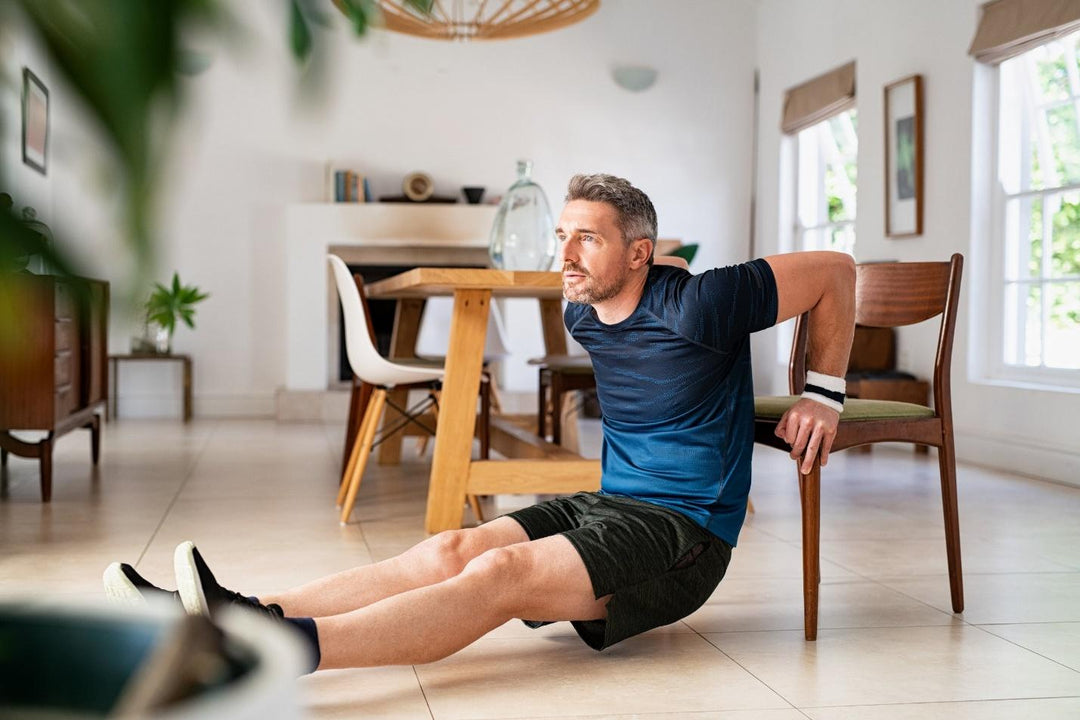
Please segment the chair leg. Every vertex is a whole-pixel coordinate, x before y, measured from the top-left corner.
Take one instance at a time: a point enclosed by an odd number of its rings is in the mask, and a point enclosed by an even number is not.
[[[494,375],[491,375],[490,386],[490,404],[492,412],[496,414],[502,414],[502,408],[501,401]]]
[[[807,641],[816,641],[818,625],[818,598],[820,578],[820,461],[816,458],[810,473],[803,475],[798,469],[802,512],[803,577],[804,585],[804,633]]]
[[[362,439],[366,435],[368,426],[372,421],[377,422],[377,419],[373,420],[370,411],[372,405],[370,396],[361,419],[359,427],[354,434],[350,454],[339,483],[339,490],[336,501],[336,507],[340,509],[343,506],[353,473],[362,451]]]
[[[339,483],[339,490],[335,506],[340,509],[344,503],[356,465],[362,452],[362,439],[366,435],[368,426],[372,421],[377,422],[377,418],[373,420],[369,411],[372,406],[372,397],[369,397],[358,427],[354,435],[348,461]],[[374,395],[374,390],[370,395]]]
[[[562,411],[562,403],[564,394],[562,378],[560,373],[551,372],[550,392],[552,409],[551,415],[552,437],[552,443],[556,445],[561,445],[562,427],[561,429]]]
[[[944,517],[947,554],[949,572],[952,608],[955,613],[963,613],[964,605],[957,494],[954,445],[951,436],[946,438],[938,453]]]
[[[428,435],[422,435],[417,437],[417,457],[423,457],[426,453],[430,438]],[[432,414],[437,426],[438,412],[438,403],[441,399],[441,391],[432,389],[431,394],[435,401],[432,407]]]
[[[490,423],[495,395],[494,378],[489,376],[487,382],[483,382],[481,387],[479,435],[480,447],[480,458],[486,460],[490,458]]]
[[[548,408],[547,389],[547,385],[545,375],[545,369],[541,368],[538,372],[538,400],[537,423],[537,435],[542,438],[546,439],[546,425]]]
[[[404,428],[384,437],[380,444],[378,461],[380,465],[400,465],[402,443],[404,436]],[[390,391],[394,403],[399,407],[407,408],[409,389],[395,389]],[[390,427],[397,423],[404,416],[398,411],[391,407],[383,423],[383,427]]]
[[[469,495],[466,497],[476,519],[478,524],[482,524],[485,522],[483,513],[480,504],[478,496],[474,495]]]
[[[361,381],[354,375],[352,381],[349,414],[346,431],[342,462],[343,474],[350,458],[352,449],[373,390],[372,386]]]
[[[374,436],[385,406],[387,391],[380,387],[374,392],[366,414],[364,431],[360,438],[361,447],[359,456],[348,481],[348,488],[341,515],[340,521],[342,525],[346,524],[352,511],[366,465],[371,452]]]

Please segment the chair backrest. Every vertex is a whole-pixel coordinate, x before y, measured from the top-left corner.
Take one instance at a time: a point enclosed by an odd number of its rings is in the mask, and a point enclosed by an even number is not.
[[[896,327],[918,323],[940,315],[941,319],[934,367],[933,386],[935,413],[940,416],[951,411],[950,389],[951,359],[964,256],[957,253],[947,262],[876,263],[860,264],[856,266],[856,324],[872,327]],[[801,394],[805,385],[808,314],[803,314],[797,320],[789,367],[789,389],[792,394]]]
[[[349,361],[354,373],[363,379],[365,367],[381,367],[385,362],[378,352],[373,339],[374,335],[369,314],[366,310],[366,303],[353,276],[342,259],[330,253],[327,257],[332,269],[341,304],[344,320],[346,348]]]

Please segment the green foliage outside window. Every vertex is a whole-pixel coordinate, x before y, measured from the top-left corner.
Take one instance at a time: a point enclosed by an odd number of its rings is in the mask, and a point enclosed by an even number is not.
[[[1051,223],[1052,240],[1051,247],[1051,277],[1080,277],[1080,201],[1074,202],[1063,201],[1060,208],[1053,216]],[[1057,284],[1051,291],[1051,303],[1050,320],[1056,327],[1063,329],[1080,324],[1080,281]],[[1039,277],[1042,272],[1042,261],[1044,248],[1042,203],[1034,202],[1031,211],[1030,237],[1031,247],[1028,262],[1030,277]]]

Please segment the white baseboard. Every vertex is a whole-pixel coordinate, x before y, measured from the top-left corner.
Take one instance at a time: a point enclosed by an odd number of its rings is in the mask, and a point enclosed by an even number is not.
[[[955,441],[958,460],[965,463],[1012,472],[1022,475],[1045,479],[1064,484],[1080,487],[1080,448],[1057,445],[1019,436],[967,431],[957,428]]]
[[[279,389],[274,398],[274,415],[279,422],[346,422],[348,417],[350,390],[311,391]]]

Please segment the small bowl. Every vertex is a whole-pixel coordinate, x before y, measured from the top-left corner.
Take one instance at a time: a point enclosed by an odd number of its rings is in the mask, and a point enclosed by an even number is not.
[[[481,204],[485,191],[485,187],[479,186],[464,186],[462,190],[469,204]]]

